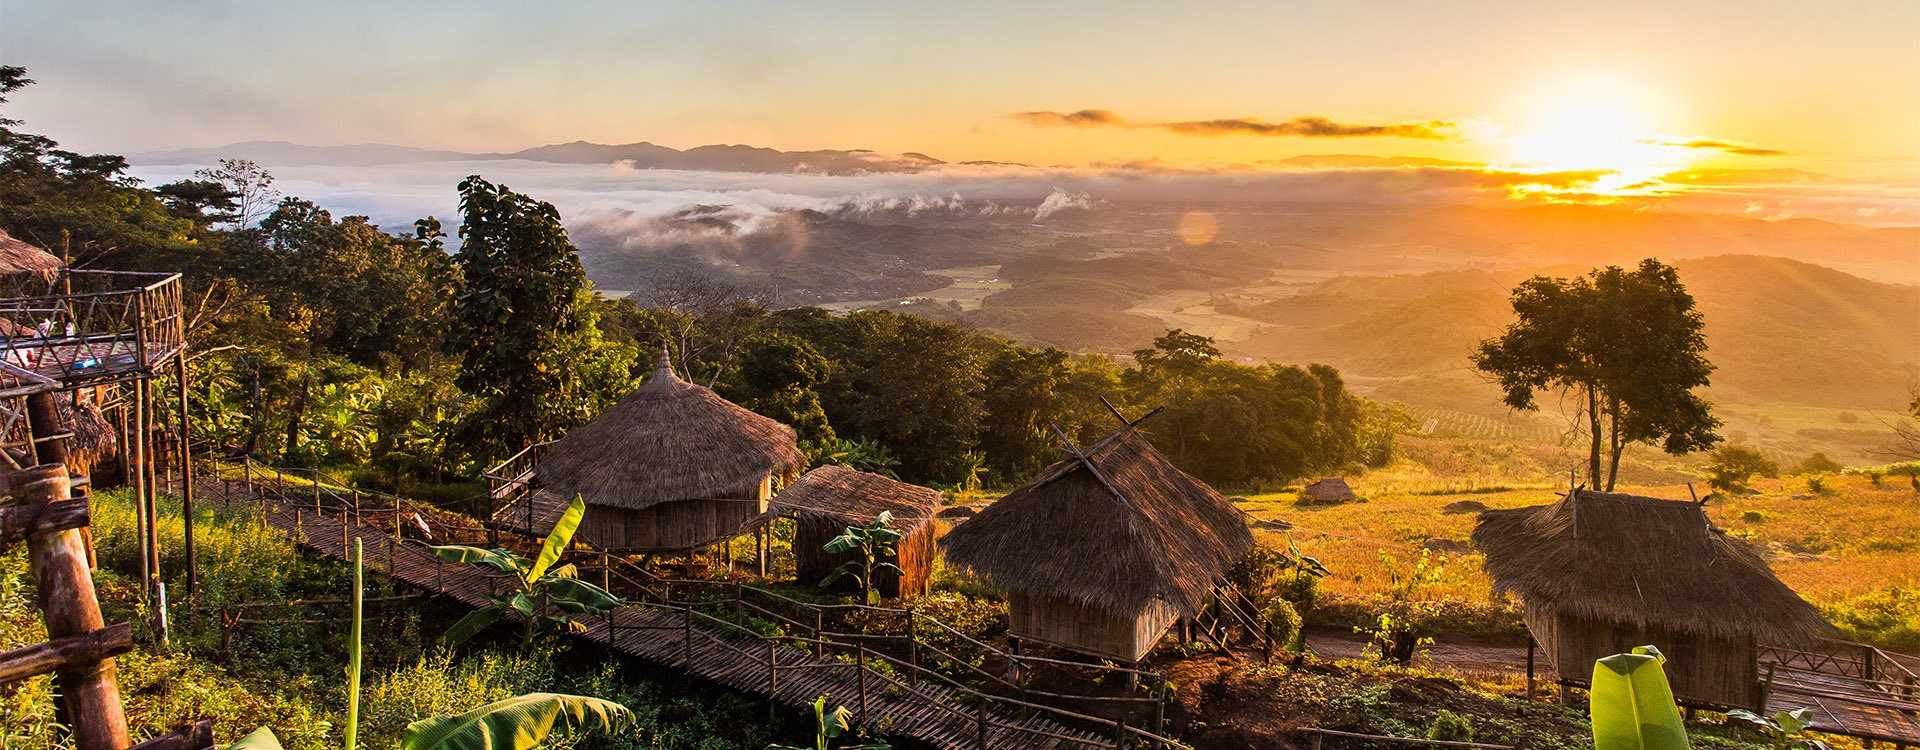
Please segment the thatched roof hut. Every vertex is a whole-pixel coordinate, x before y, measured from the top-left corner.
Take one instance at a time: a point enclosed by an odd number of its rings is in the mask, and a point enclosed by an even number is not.
[[[1350,487],[1344,477],[1326,477],[1307,485],[1301,492],[1301,502],[1308,504],[1338,504],[1356,501],[1358,497]]]
[[[736,536],[764,514],[773,476],[791,476],[806,464],[792,428],[731,403],[704,387],[684,381],[675,375],[663,350],[657,370],[648,381],[598,417],[565,435],[546,450],[534,472],[534,490],[496,515],[497,521],[518,527],[517,518],[542,515],[526,505],[563,507],[576,494],[590,506],[580,537],[605,549],[627,551],[680,551],[698,548]]]
[[[1210,486],[1176,468],[1131,426],[1124,427],[1077,456],[1048,467],[1033,482],[1004,497],[942,539],[948,561],[971,570],[1008,594],[1012,634],[1088,653],[1134,661],[1144,656],[1177,619],[1197,615],[1223,573],[1254,544],[1242,514]]]
[[[50,281],[65,264],[60,258],[45,250],[0,231],[0,276],[31,275]]]
[[[1583,680],[1595,659],[1651,642],[1668,655],[1667,670],[1677,696],[1706,705],[1751,707],[1758,699],[1757,645],[1800,645],[1831,628],[1818,612],[1777,578],[1764,561],[1744,542],[1713,526],[1699,503],[1575,489],[1551,505],[1482,512],[1472,537],[1498,590],[1522,598],[1529,628],[1564,678]]]
[[[904,535],[890,561],[901,569],[901,575],[886,571],[875,574],[876,586],[886,597],[925,594],[935,547],[935,516],[943,500],[940,491],[830,464],[813,470],[777,494],[769,504],[772,514],[796,519],[793,545],[798,579],[804,583],[817,583],[855,556],[851,553],[831,554],[820,548],[851,526],[871,524],[882,512],[892,512],[892,529]]]

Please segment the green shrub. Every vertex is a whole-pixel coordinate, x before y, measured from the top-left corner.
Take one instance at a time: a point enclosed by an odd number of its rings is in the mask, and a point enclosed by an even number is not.
[[[1738,494],[1748,491],[1748,483],[1754,476],[1773,477],[1778,475],[1778,465],[1755,449],[1741,445],[1726,445],[1714,451],[1707,468],[1709,486],[1730,494]]]
[[[1802,474],[1829,474],[1842,471],[1844,467],[1821,452],[1815,452],[1802,461],[1795,473]]]
[[[1431,740],[1460,742],[1473,742],[1474,734],[1471,724],[1466,717],[1448,710],[1442,709],[1436,714],[1425,735],[1426,739]]]
[[[1920,588],[1895,585],[1822,606],[1823,613],[1849,639],[1872,643],[1896,651],[1911,653],[1920,649]]]
[[[1294,642],[1300,631],[1303,624],[1302,617],[1291,602],[1281,598],[1274,598],[1263,608],[1262,613],[1267,621],[1268,635],[1278,644],[1285,646]]]

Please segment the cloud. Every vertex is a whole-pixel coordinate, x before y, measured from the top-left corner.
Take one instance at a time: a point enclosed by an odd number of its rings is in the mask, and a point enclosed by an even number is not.
[[[1676,139],[1655,139],[1642,141],[1650,144],[1693,149],[1716,150],[1735,155],[1752,156],[1779,156],[1788,153],[1783,150],[1760,147],[1728,140],[1705,138],[1680,140]]]
[[[1253,118],[1241,118],[1145,123],[1131,121],[1110,110],[1084,109],[1074,112],[1032,111],[1010,114],[1009,118],[1037,127],[1115,127],[1133,129],[1158,129],[1184,135],[1201,136],[1247,135],[1280,137],[1285,136],[1320,138],[1388,137],[1428,140],[1456,140],[1462,136],[1463,122],[1436,119],[1424,121],[1380,124],[1342,123],[1322,116],[1305,116],[1279,122],[1271,122]]]
[[[1070,209],[1087,209],[1092,207],[1094,201],[1085,193],[1072,193],[1056,187],[1041,202],[1034,212],[1034,219],[1043,220],[1060,211]]]

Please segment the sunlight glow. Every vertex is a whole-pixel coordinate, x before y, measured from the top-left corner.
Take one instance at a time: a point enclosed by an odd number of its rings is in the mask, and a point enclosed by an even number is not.
[[[1651,107],[1641,92],[1618,81],[1582,80],[1568,82],[1536,103],[1538,115],[1503,140],[1508,150],[1505,166],[1543,172],[1604,171],[1593,182],[1580,185],[1579,191],[1606,194],[1624,194],[1644,191],[1652,179],[1690,166],[1695,155],[1689,149],[1666,144],[1673,139],[1661,135],[1649,123]]]

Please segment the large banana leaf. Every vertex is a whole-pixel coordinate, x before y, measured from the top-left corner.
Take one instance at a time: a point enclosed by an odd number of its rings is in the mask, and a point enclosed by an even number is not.
[[[543,545],[532,566],[525,574],[525,580],[530,583],[539,580],[555,562],[559,560],[570,544],[582,520],[585,510],[583,498],[577,494],[567,509],[556,522],[552,530],[543,541]]]
[[[624,604],[624,600],[591,583],[572,578],[556,578],[547,580],[546,589],[551,597],[553,604],[567,611],[577,613],[598,613],[615,608]]]
[[[244,736],[227,746],[227,750],[284,750],[282,745],[273,731],[269,728],[263,726]]]
[[[402,750],[530,750],[539,746],[556,727],[597,726],[608,732],[618,731],[631,717],[631,711],[621,704],[590,697],[545,693],[532,693],[488,704],[458,716],[429,718],[414,722],[408,726],[402,737]]]
[[[1641,646],[1628,653],[1605,657],[1595,661],[1590,690],[1591,718],[1596,750],[1687,750],[1688,742],[1683,723],[1662,666],[1666,658],[1654,646]]]
[[[497,607],[487,607],[472,611],[457,622],[442,635],[442,643],[450,648],[465,642],[498,620],[503,612]]]
[[[460,545],[445,545],[431,547],[437,556],[450,562],[483,564],[501,571],[517,575],[521,573],[522,563],[518,556],[504,550],[490,550]]]

